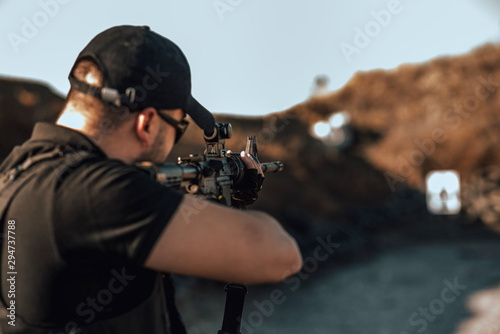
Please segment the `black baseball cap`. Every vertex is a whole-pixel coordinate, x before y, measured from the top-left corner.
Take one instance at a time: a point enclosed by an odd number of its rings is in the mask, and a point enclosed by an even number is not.
[[[78,56],[75,65],[82,59],[91,58],[99,67],[103,76],[103,87],[94,87],[73,77],[74,66],[69,77],[72,88],[90,95],[117,106],[126,106],[135,111],[150,107],[161,109],[174,109],[181,108],[203,129],[206,135],[210,135],[214,132],[215,120],[211,113],[191,96],[191,76],[189,64],[185,56],[179,47],[168,39],[150,30],[149,26],[131,26],[125,25],[110,28],[94,37]]]

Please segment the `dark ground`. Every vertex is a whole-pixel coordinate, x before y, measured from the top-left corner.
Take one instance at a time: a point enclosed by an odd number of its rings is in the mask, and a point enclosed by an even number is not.
[[[295,333],[392,334],[425,333],[491,334],[500,332],[500,236],[476,227],[460,226],[442,217],[436,217],[431,224],[420,227],[421,235],[417,237],[398,232],[374,236],[376,246],[365,247],[349,254],[334,254],[315,268],[318,261],[305,260],[308,270],[288,281],[274,285],[249,286],[243,317],[242,334],[253,333]],[[178,303],[190,334],[217,333],[221,326],[225,299],[224,284],[178,277]],[[443,290],[450,286],[455,286],[454,290]],[[283,295],[275,296],[277,288]],[[303,253],[305,259],[313,253]]]

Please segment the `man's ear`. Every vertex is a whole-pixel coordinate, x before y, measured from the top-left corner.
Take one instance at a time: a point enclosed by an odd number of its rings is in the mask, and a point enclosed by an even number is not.
[[[153,107],[149,107],[142,110],[137,117],[135,127],[136,134],[141,143],[142,146],[146,147],[150,147],[153,142],[152,123],[156,116],[156,111]]]

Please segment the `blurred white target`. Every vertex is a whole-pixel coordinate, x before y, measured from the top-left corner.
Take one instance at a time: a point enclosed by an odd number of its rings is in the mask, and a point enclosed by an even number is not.
[[[313,135],[318,138],[321,139],[328,137],[331,131],[330,125],[326,122],[317,122],[313,127]]]
[[[460,180],[458,172],[451,170],[445,171],[433,171],[428,173],[426,179],[426,188],[427,208],[432,214],[449,215],[458,214],[461,210],[460,187]]]
[[[341,112],[335,113],[329,118],[329,122],[330,126],[334,129],[341,128],[346,125],[350,122],[350,117],[349,113],[344,111],[345,112]]]
[[[352,141],[352,132],[349,126],[350,124],[350,114],[345,111],[332,114],[327,121],[321,121],[314,124],[311,129],[311,134],[315,137],[323,141],[326,145],[342,149],[348,147]]]

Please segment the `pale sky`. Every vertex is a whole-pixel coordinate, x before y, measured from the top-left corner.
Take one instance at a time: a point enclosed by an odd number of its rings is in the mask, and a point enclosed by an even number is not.
[[[330,78],[329,89],[336,90],[342,87],[356,71],[379,68],[390,69],[404,63],[423,62],[438,56],[462,54],[488,42],[500,42],[500,7],[495,0],[268,0],[165,0],[161,1],[49,0],[0,0],[0,75],[39,80],[49,83],[55,91],[64,96],[69,88],[67,75],[78,53],[96,34],[112,26],[125,24],[146,25],[178,44],[187,56],[192,69],[193,96],[214,113],[249,115],[262,115],[286,109],[307,99],[311,92],[316,75],[326,75]]]

